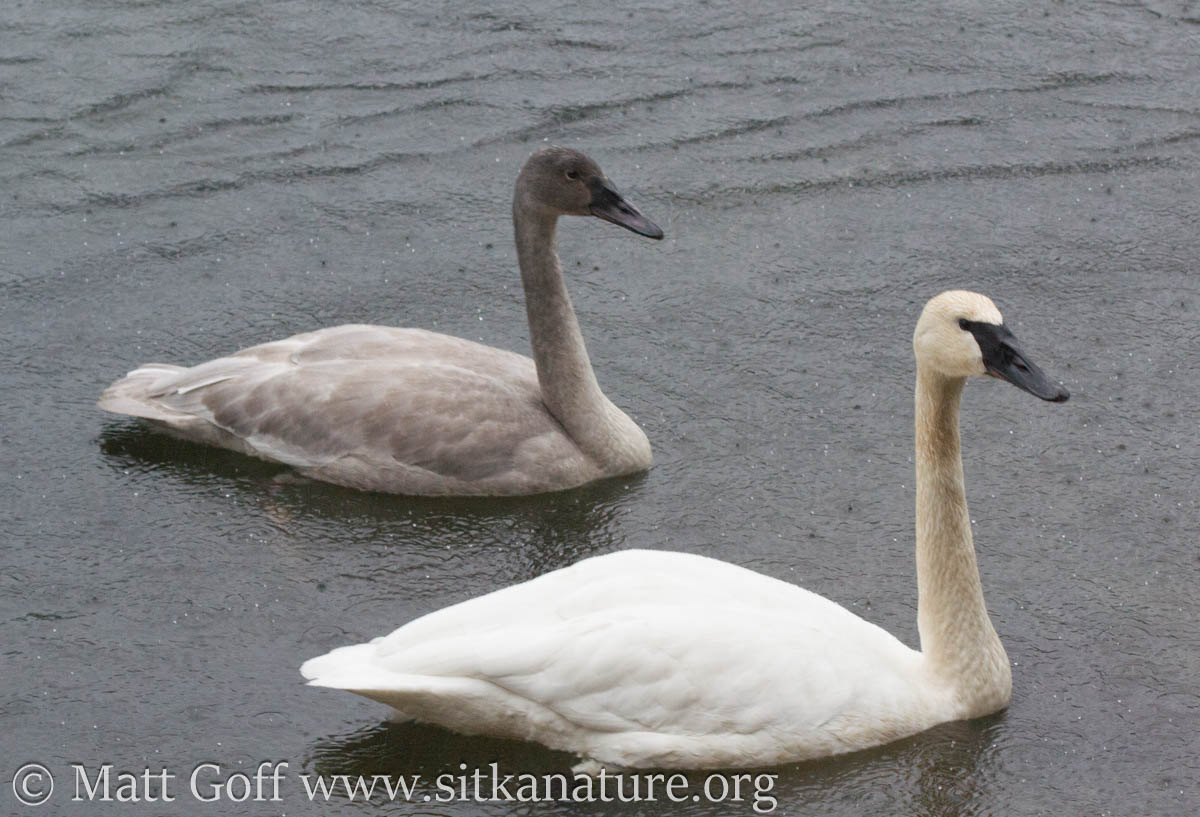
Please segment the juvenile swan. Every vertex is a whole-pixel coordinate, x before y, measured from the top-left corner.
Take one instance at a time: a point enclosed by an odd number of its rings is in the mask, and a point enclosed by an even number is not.
[[[147,363],[109,387],[97,402],[103,410],[150,419],[177,437],[222,447],[292,466],[306,476],[359,489],[409,494],[512,495],[552,491],[647,469],[653,458],[643,430],[606,398],[596,381],[562,275],[555,238],[559,215],[593,215],[650,238],[661,239],[662,231],[621,196],[592,159],[573,149],[551,148],[533,154],[521,170],[514,189],[513,218],[518,260],[525,293],[533,358],[424,330],[345,324],[257,346],[191,368]]]
[[[822,596],[727,563],[689,554],[633,550],[601,556],[424,616],[371,643],[344,647],[306,662],[299,670],[312,684],[349,690],[393,706],[401,716],[466,732],[532,740],[585,757],[584,770],[604,764],[626,767],[700,768],[762,766],[853,751],[914,734],[944,721],[977,717],[1003,708],[1011,697],[1011,668],[984,606],[965,499],[958,427],[959,400],[967,376],[987,374],[1008,381],[1045,400],[1063,402],[1069,396],[1023,355],[991,300],[978,294],[957,291],[940,294],[926,305],[913,336],[917,365],[916,403],[917,541],[920,653]]]

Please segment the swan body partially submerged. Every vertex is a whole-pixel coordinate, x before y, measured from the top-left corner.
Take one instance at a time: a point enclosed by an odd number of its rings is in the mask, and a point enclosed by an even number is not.
[[[662,238],[662,231],[622,197],[591,159],[578,151],[551,147],[529,157],[514,189],[513,220],[534,358],[426,330],[367,325],[337,326],[259,345],[190,368],[146,363],[109,387],[97,402],[101,409],[148,419],[172,435],[290,465],[306,476],[359,489],[409,494],[512,495],[559,490],[647,469],[653,460],[645,433],[604,395],[595,378],[563,277],[554,239],[560,215],[594,215],[651,238]]]
[[[967,376],[987,374],[1004,379],[1044,399],[1061,403],[1068,396],[1023,355],[991,300],[973,293],[948,291],[927,303],[913,337],[918,369],[916,395],[917,547],[920,651],[911,649],[876,625],[805,589],[720,561],[690,554],[634,550],[600,556],[421,617],[372,642],[340,648],[304,663],[300,673],[314,685],[349,690],[392,706],[402,717],[472,733],[536,741],[584,757],[586,766],[701,768],[763,766],[859,750],[919,732],[942,722],[977,717],[1004,708],[1012,695],[1010,665],[984,605],[964,492],[958,428],[959,399]]]

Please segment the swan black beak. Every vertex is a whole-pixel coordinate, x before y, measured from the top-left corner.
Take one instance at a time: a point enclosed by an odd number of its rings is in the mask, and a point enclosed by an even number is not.
[[[1027,359],[1010,330],[1003,325],[980,322],[969,322],[967,327],[973,334],[982,352],[984,366],[989,375],[1006,381],[1044,400],[1054,402],[1065,402],[1069,397],[1069,392],[1061,385],[1053,383],[1040,368]]]
[[[661,239],[664,233],[657,225],[648,219],[633,205],[629,202],[604,178],[595,178],[591,184],[592,199],[589,203],[589,209],[592,215],[619,225],[641,235],[655,239]]]

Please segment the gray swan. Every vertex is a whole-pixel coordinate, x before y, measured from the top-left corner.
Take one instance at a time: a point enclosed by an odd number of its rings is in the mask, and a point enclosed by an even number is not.
[[[560,215],[596,216],[656,240],[664,233],[620,195],[595,162],[579,151],[555,146],[532,154],[521,170],[514,189],[513,218],[517,254],[525,295],[533,359],[451,336],[418,329],[346,324],[259,345],[190,368],[156,363],[142,365],[104,391],[97,404],[106,411],[145,418],[172,435],[289,465],[305,476],[358,489],[416,495],[519,495],[555,491],[647,469],[653,460],[646,434],[604,395],[595,378],[564,280],[556,248],[556,226]]]
[[[421,617],[374,641],[340,648],[305,662],[299,671],[311,684],[351,691],[392,706],[402,718],[434,723],[463,732],[537,741],[585,758],[576,770],[595,774],[601,765],[629,768],[720,768],[769,766],[863,749],[923,731],[941,722],[978,717],[1005,708],[1011,697],[1011,667],[985,607],[967,509],[958,422],[961,395],[969,375],[1001,378],[1046,401],[1064,402],[1069,395],[1024,356],[991,300],[975,293],[952,290],[929,300],[916,326],[916,554],[920,651],[913,650],[879,627],[814,592],[728,563],[688,553],[630,550],[599,556]]]

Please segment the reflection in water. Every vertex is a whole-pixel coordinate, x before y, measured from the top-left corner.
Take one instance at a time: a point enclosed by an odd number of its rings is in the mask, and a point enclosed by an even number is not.
[[[756,777],[760,774],[778,775],[770,791],[788,814],[822,814],[835,792],[848,799],[847,814],[899,814],[935,817],[972,817],[991,808],[976,796],[990,787],[995,775],[988,770],[989,755],[995,748],[1005,715],[1001,713],[972,721],[943,724],[917,736],[861,752],[772,769],[748,771]],[[316,742],[303,762],[306,771],[323,776],[420,775],[418,798],[439,792],[434,783],[440,774],[457,776],[478,768],[489,772],[494,762],[500,776],[570,774],[577,757],[529,743],[465,736],[436,727],[414,724],[385,723]],[[641,803],[639,813],[670,814],[680,806],[670,803]],[[697,808],[706,813],[727,814],[730,804],[701,803]],[[715,772],[687,772],[693,785]],[[723,774],[744,774],[749,770],[730,770]],[[908,781],[903,787],[894,785],[897,778]]]
[[[180,440],[152,429],[144,423],[105,418],[100,438],[100,447],[105,456],[103,461],[120,474],[132,471],[147,473],[158,472],[186,484],[211,487],[215,482],[241,482],[247,485],[268,480],[274,475],[286,471],[284,467],[221,449]]]
[[[285,467],[221,449],[178,440],[135,423],[117,421],[107,424],[100,440],[105,462],[127,480],[132,471],[151,472],[165,480],[207,490],[235,492],[253,503],[283,536],[335,548],[349,544],[378,545],[402,532],[406,547],[417,545],[432,555],[449,548],[493,548],[520,562],[519,568],[496,571],[504,584],[519,582],[585,558],[623,547],[617,531],[619,515],[629,503],[636,502],[646,477],[645,473],[602,481],[567,491],[527,497],[414,497],[362,492],[300,477]]]
[[[462,735],[439,727],[408,723],[386,722],[345,735],[328,738],[314,745],[304,765],[323,775],[419,774],[431,779],[445,772],[457,773],[464,762],[470,768],[481,768],[496,761],[506,773],[568,773],[577,759],[568,753],[556,752],[532,743]]]
[[[831,791],[852,791],[861,814],[952,815],[963,817],[977,813],[972,804],[978,791],[987,789],[994,775],[987,769],[989,755],[994,750],[1006,713],[1001,712],[977,720],[950,722],[882,747],[799,765],[780,782],[786,801],[798,805],[798,813],[806,813],[805,805],[828,804]],[[871,780],[889,783],[887,788],[869,785]],[[903,788],[893,785],[897,778],[908,780]]]

